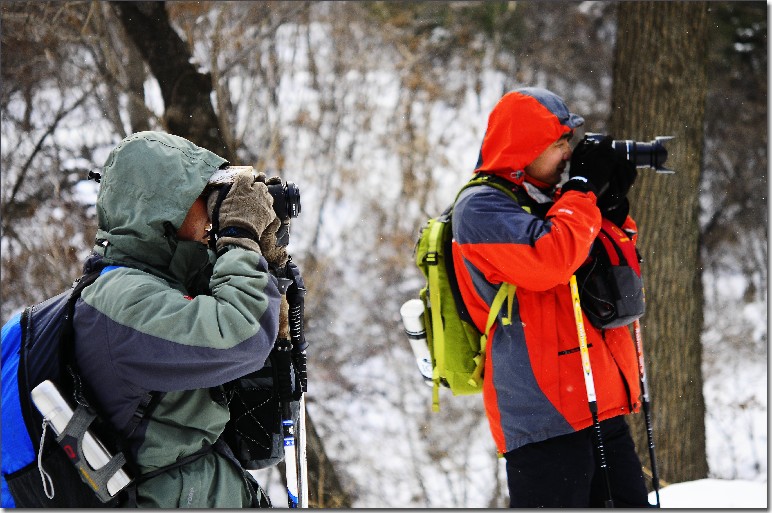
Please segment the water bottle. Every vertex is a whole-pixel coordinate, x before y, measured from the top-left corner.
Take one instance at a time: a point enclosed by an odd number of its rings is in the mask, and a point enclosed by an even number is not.
[[[40,413],[47,419],[57,436],[63,432],[73,416],[73,410],[62,396],[56,387],[50,380],[46,380],[31,390],[32,399]],[[82,444],[83,455],[92,469],[97,470],[105,465],[111,460],[112,456],[99,440],[86,430]],[[112,497],[131,482],[131,478],[120,468],[107,482],[107,491]]]
[[[411,299],[404,303],[400,309],[403,325],[415,357],[418,368],[423,377],[424,381],[427,385],[432,386],[432,362],[426,338],[426,334],[424,322],[424,305],[422,301],[418,299]]]

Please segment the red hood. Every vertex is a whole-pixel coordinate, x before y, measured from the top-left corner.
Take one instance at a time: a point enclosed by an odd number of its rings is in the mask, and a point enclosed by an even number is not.
[[[475,172],[484,172],[499,176],[516,183],[522,183],[524,176],[523,170],[529,164],[551,144],[558,140],[562,135],[583,123],[583,118],[569,112],[563,100],[547,90],[536,88],[523,88],[506,94],[497,104],[491,112]]]

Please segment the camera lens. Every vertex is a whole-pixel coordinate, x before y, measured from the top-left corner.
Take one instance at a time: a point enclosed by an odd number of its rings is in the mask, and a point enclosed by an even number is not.
[[[290,217],[294,218],[298,217],[301,211],[300,194],[299,187],[292,182],[287,182],[285,196],[286,197],[287,209]]]
[[[285,184],[272,184],[268,186],[268,190],[274,201],[273,207],[277,217],[281,220],[288,220],[299,216],[301,210],[300,199],[300,192],[298,186],[290,181]]]

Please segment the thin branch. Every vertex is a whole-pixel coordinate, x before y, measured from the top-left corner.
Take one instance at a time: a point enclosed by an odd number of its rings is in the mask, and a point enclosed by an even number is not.
[[[8,205],[13,203],[24,181],[34,159],[42,148],[44,141],[52,134],[64,117],[65,117],[81,105],[85,100],[94,91],[93,87],[85,92],[81,96],[73,105],[65,109],[60,109],[52,124],[48,128],[45,133],[41,136],[27,160],[21,169],[17,180],[12,189],[11,195],[5,203],[3,207],[3,214],[5,215]]]

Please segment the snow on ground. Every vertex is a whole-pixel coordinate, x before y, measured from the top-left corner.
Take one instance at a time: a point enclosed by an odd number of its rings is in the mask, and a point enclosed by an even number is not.
[[[703,479],[696,481],[672,484],[660,490],[660,503],[662,508],[699,508],[721,509],[726,508],[759,508],[768,509],[768,490],[767,483],[737,480]],[[650,503],[654,504],[656,501],[654,491],[649,496]]]

